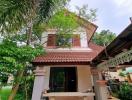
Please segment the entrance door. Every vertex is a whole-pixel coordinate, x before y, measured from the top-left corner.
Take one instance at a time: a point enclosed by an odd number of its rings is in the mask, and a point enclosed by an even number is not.
[[[77,78],[76,71],[76,67],[51,67],[50,74],[50,86],[49,86],[51,91],[54,92],[76,92],[77,90]]]

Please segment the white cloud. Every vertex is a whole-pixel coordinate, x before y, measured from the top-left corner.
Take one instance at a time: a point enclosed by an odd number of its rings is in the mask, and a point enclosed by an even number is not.
[[[132,0],[113,0],[114,4],[116,5],[118,10],[117,15],[118,16],[123,16],[127,14],[131,15],[129,14],[132,13]]]

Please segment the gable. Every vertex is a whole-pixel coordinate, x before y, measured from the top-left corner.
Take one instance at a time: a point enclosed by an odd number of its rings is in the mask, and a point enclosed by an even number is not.
[[[91,39],[98,27],[99,26],[97,26],[94,24],[86,20],[85,19],[78,16],[77,15],[77,20],[81,27],[84,27],[85,29],[86,30],[88,43],[89,43]]]
[[[87,33],[87,37],[88,43],[89,43],[91,39],[98,27],[98,26],[91,22],[77,15],[72,12],[69,11],[65,9],[66,14],[67,13],[74,14],[76,18],[76,20],[81,27],[85,28]]]

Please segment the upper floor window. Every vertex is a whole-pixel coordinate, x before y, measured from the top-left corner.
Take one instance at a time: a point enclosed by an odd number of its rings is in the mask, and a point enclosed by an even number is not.
[[[78,34],[48,34],[47,47],[80,47],[80,35]]]
[[[72,38],[73,34],[57,34],[56,37],[56,46],[61,47],[71,47],[72,45]]]

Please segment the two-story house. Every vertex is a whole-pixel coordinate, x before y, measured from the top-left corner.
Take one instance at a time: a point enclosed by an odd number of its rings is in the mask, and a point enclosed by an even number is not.
[[[41,40],[44,44],[45,42],[44,46],[46,51],[46,54],[36,57],[33,63],[36,67],[35,74],[34,86],[33,91],[32,100],[41,100],[41,98],[45,97],[49,97],[50,100],[67,100],[65,99],[74,100],[93,100],[93,99],[95,95],[93,88],[94,85],[93,80],[93,76],[91,73],[91,66],[90,64],[93,58],[95,58],[100,52],[103,48],[103,47],[97,45],[91,42],[90,41],[93,35],[97,28],[97,26],[85,20],[80,18],[81,19],[83,24],[81,24],[79,28],[74,31],[72,37],[67,40],[68,44],[70,44],[70,47],[61,47],[60,45],[61,44],[63,40],[65,40],[63,37],[58,39],[61,41],[59,45],[57,41],[58,36],[55,29],[50,29],[45,32],[44,33],[42,37],[48,37]],[[47,93],[47,90],[51,91],[49,92],[51,93]]]

